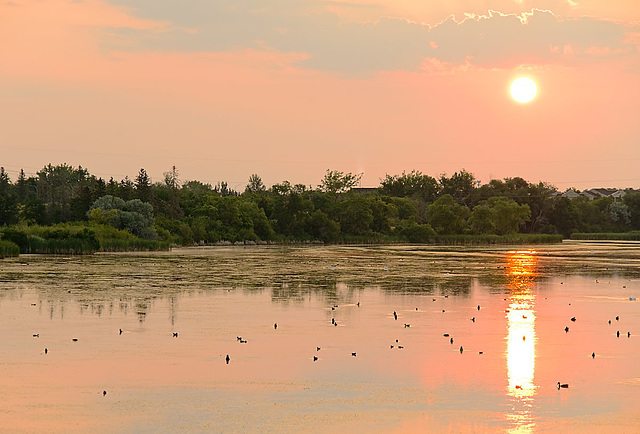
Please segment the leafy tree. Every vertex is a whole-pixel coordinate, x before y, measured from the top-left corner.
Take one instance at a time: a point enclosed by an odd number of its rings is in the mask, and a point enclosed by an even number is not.
[[[64,164],[56,166],[49,164],[42,169],[37,173],[38,181],[37,187],[39,198],[45,203],[46,221],[50,223],[69,221],[72,217],[71,202],[72,198],[78,197],[81,185],[89,176],[88,171],[80,166],[76,169],[68,165]]]
[[[446,235],[463,233],[466,225],[466,221],[470,213],[469,209],[465,206],[457,204],[454,199],[450,194],[445,194],[439,198],[427,208],[427,218],[428,222],[436,232],[437,234]]]
[[[549,223],[556,227],[556,231],[566,237],[570,237],[571,233],[575,232],[580,223],[579,220],[579,214],[575,203],[569,199],[561,196],[557,196],[551,200],[551,208],[549,214]]]
[[[606,211],[610,202],[609,200],[603,201],[602,199],[590,200],[585,197],[579,197],[570,201],[576,209],[577,219],[577,225],[576,229],[581,232],[603,232],[608,230],[608,216]]]
[[[387,195],[395,197],[403,197],[419,199],[426,203],[431,203],[436,200],[440,189],[440,185],[436,179],[430,176],[423,174],[419,171],[413,170],[408,174],[403,171],[402,175],[397,175],[391,176],[387,174],[381,182],[380,189],[381,193]]]
[[[307,222],[308,232],[313,238],[327,242],[332,242],[337,240],[340,234],[340,224],[332,220],[321,210],[315,210],[309,217]]]
[[[623,199],[624,204],[626,205],[629,212],[629,222],[631,229],[636,230],[640,230],[640,193],[637,192],[633,193],[629,193],[624,196]]]
[[[439,181],[441,188],[441,195],[451,195],[457,203],[462,204],[467,203],[474,189],[476,183],[474,175],[463,169],[459,172],[455,172],[449,179],[444,174],[440,176]]]
[[[346,192],[359,183],[362,177],[362,174],[343,173],[343,172],[331,170],[327,170],[321,184],[317,187],[322,191],[333,194]]]
[[[238,192],[230,188],[229,187],[227,182],[221,181],[223,182],[219,182],[214,188],[214,191],[221,195],[220,196],[224,197],[231,196],[238,196]]]
[[[96,200],[88,213],[89,219],[99,223],[108,224],[119,229],[124,229],[141,238],[150,239],[157,239],[157,234],[154,227],[153,207],[148,203],[143,202],[138,199],[127,201],[117,197],[106,195]]]
[[[340,227],[344,234],[363,235],[368,234],[371,230],[371,226],[374,220],[374,215],[365,196],[356,195],[349,198],[339,204],[339,219]]]
[[[485,204],[479,204],[474,207],[468,220],[468,226],[471,232],[475,234],[495,234],[497,230],[496,223],[496,214],[495,210]]]
[[[426,243],[433,242],[436,237],[436,233],[434,229],[428,224],[418,224],[414,222],[416,221],[411,221],[408,226],[407,226],[401,230],[401,234],[411,243]]]
[[[630,219],[631,215],[629,210],[626,204],[620,201],[613,201],[608,207],[608,218],[614,228],[618,231],[623,231],[627,230],[630,223]]]
[[[494,233],[500,235],[504,235],[517,233],[520,226],[530,219],[531,212],[529,206],[525,204],[519,205],[511,199],[499,196],[494,196],[478,204],[473,210],[469,219],[469,224],[472,230],[476,233]]]

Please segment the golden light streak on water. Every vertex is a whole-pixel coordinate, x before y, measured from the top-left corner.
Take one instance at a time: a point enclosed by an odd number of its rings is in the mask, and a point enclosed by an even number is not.
[[[513,410],[507,417],[513,424],[513,432],[530,432],[536,427],[531,417],[531,405],[536,394],[535,375],[536,342],[535,323],[535,294],[531,293],[535,280],[537,259],[535,250],[507,251],[507,270],[509,278],[509,287],[511,295],[508,299],[509,307],[506,314],[508,324],[507,347],[507,367],[508,383],[507,394],[513,398]]]

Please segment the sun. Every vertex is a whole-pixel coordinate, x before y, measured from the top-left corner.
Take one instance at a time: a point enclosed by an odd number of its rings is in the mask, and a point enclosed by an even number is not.
[[[520,103],[527,103],[534,99],[536,95],[537,91],[537,87],[535,82],[531,78],[525,77],[521,77],[516,79],[511,83],[510,92],[513,99]]]

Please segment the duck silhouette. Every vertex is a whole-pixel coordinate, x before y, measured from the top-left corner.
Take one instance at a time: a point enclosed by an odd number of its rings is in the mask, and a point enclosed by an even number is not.
[[[558,390],[561,388],[569,388],[569,385],[565,383],[563,383],[557,382],[557,386]]]

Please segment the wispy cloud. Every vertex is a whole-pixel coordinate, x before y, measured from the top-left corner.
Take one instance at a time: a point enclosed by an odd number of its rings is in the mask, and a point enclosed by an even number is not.
[[[159,29],[118,29],[110,33],[111,37],[117,36],[120,43],[125,40],[129,49],[163,51],[202,52],[219,52],[240,49],[273,49],[283,52],[296,52],[306,55],[300,66],[349,74],[389,70],[417,70],[426,58],[455,65],[467,64],[482,67],[512,67],[521,64],[571,64],[610,57],[638,56],[637,45],[627,36],[629,32],[640,31],[640,26],[633,28],[623,24],[590,17],[562,18],[550,11],[535,9],[528,13],[507,15],[493,10],[482,15],[472,14],[459,18],[451,16],[441,23],[429,25],[396,18],[385,18],[366,23],[344,21],[326,9],[327,1],[295,0],[200,1],[142,0],[113,0],[118,4],[125,5],[140,18],[170,22],[172,26]],[[105,44],[112,44],[116,39],[107,38]]]

